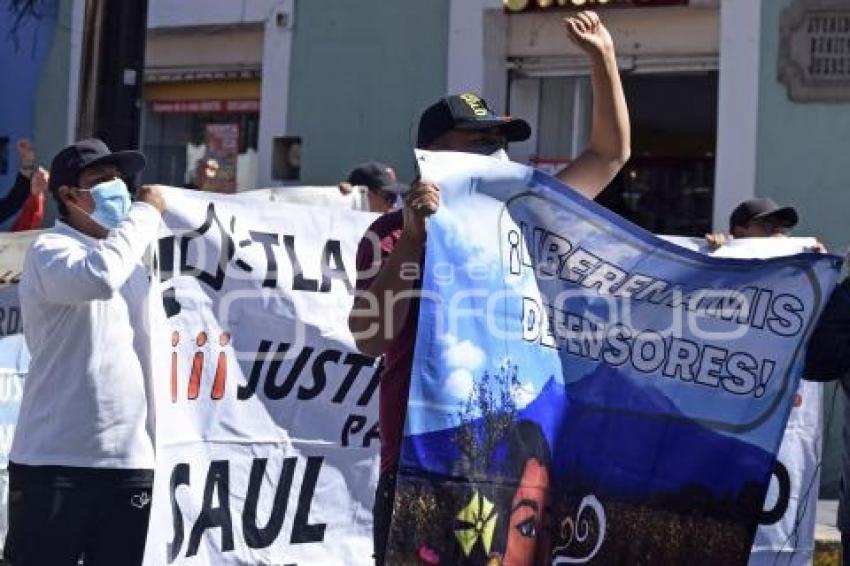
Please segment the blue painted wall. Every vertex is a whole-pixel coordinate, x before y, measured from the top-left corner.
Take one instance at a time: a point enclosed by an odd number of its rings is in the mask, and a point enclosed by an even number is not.
[[[0,195],[5,195],[12,186],[19,166],[15,143],[20,137],[35,138],[35,118],[38,100],[37,93],[40,79],[43,75],[44,64],[53,41],[59,7],[58,0],[44,0],[39,3],[38,18],[27,17],[13,30],[15,19],[11,14],[8,1],[2,0],[0,4],[0,75],[3,79],[0,83],[0,137],[9,138],[6,172],[0,171]]]

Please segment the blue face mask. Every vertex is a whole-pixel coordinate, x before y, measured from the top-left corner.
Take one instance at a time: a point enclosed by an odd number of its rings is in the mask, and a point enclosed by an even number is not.
[[[107,229],[113,229],[128,216],[131,204],[131,198],[127,187],[122,179],[117,178],[110,181],[99,183],[90,189],[95,205],[90,217],[96,222]]]

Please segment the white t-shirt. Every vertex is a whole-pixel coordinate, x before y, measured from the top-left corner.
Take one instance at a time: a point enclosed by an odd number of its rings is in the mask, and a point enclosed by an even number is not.
[[[154,465],[154,418],[150,360],[151,352],[149,311],[150,281],[140,260],[149,244],[156,241],[161,216],[155,208],[145,203],[133,203],[128,217],[103,240],[94,239],[59,221],[53,229],[39,236],[27,253],[19,289],[25,338],[32,355],[9,460],[18,464],[130,469],[152,469]]]

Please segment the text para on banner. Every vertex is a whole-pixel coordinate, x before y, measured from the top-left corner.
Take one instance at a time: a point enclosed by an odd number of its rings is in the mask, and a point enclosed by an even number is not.
[[[377,472],[377,360],[356,352],[346,322],[352,299],[356,245],[374,216],[356,212],[286,204],[258,207],[252,198],[169,191],[165,226],[160,239],[158,263],[161,286],[161,331],[156,389],[158,454],[146,564],[336,563],[367,564],[371,555],[371,509]]]

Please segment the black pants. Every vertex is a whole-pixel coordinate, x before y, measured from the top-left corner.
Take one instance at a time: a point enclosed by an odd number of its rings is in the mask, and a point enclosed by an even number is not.
[[[9,496],[8,511],[9,527],[3,557],[10,566],[76,566],[81,556],[86,566],[115,565],[133,566],[142,563],[151,504],[152,470],[133,470],[78,468],[58,466],[25,466],[9,462]]]
[[[373,509],[373,537],[375,566],[384,566],[386,555],[387,545],[391,523],[396,487],[396,473],[382,473],[379,478]]]

